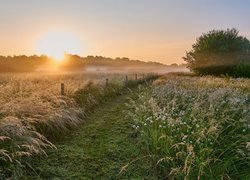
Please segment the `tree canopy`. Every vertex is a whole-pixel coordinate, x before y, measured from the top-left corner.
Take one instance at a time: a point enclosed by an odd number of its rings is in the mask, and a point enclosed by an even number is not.
[[[232,74],[236,66],[241,63],[250,63],[250,41],[245,37],[239,35],[239,31],[234,28],[230,29],[224,30],[213,30],[203,34],[197,38],[195,44],[192,45],[192,50],[186,52],[186,56],[182,58],[188,63],[188,67],[193,71],[199,74],[212,74],[216,75],[225,74]]]

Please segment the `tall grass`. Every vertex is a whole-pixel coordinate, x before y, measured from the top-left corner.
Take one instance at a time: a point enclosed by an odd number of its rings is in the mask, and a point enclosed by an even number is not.
[[[85,115],[93,108],[104,100],[115,96],[124,86],[125,76],[116,74],[56,74],[44,74],[43,76],[36,74],[2,74],[0,77],[0,161],[0,180],[9,177],[21,177],[23,166],[29,166],[23,158],[38,154],[46,154],[45,151],[48,148],[56,148],[50,141],[59,137],[76,127],[85,120]],[[65,97],[60,94],[60,84],[65,83],[66,91]],[[136,82],[132,81],[127,87],[142,82],[141,80]],[[104,80],[109,77],[110,83],[106,86]],[[134,76],[130,75],[129,78],[134,80]]]
[[[151,160],[152,164],[152,169],[155,169],[155,173],[159,178],[178,179],[250,179],[250,112],[250,79],[227,79],[208,77],[190,77],[174,76],[168,75],[156,81],[153,87],[142,91],[139,97],[139,103],[131,100],[134,109],[130,113],[129,117],[134,119],[134,123],[133,127],[140,135],[142,139],[142,150],[143,156]]]

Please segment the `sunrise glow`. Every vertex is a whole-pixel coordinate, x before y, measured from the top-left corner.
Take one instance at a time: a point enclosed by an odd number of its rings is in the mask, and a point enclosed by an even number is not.
[[[172,0],[146,1],[148,0],[136,1],[118,1],[112,0],[90,1],[91,0],[53,1],[45,0],[40,2],[30,0],[24,1],[12,0],[14,1],[3,1],[1,5],[1,27],[0,40],[1,38],[0,51],[0,55],[20,55],[47,54],[55,57],[59,59],[63,57],[64,52],[79,54],[83,56],[92,55],[111,57],[128,57],[132,59],[137,59],[145,61],[155,61],[167,64],[177,63],[178,64],[184,63],[182,58],[191,47],[197,37],[201,34],[209,31],[213,29],[220,29],[235,28],[239,30],[241,35],[250,38],[250,24],[248,20],[250,13],[249,9],[250,1],[217,0],[205,1],[192,0],[188,1],[182,0],[176,1]],[[15,13],[20,11],[23,13]]]
[[[64,58],[65,53],[76,54],[80,54],[82,49],[81,47],[81,43],[74,34],[69,32],[63,31],[52,31],[47,33],[46,33],[40,37],[37,43],[37,52],[40,54],[44,54],[52,57],[56,60],[58,61],[62,61]]]

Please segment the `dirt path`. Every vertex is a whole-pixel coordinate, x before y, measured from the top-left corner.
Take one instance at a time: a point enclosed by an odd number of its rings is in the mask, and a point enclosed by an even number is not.
[[[143,176],[143,168],[139,167],[120,175],[118,175],[122,167],[134,159],[135,159],[139,152],[137,145],[137,138],[133,137],[132,120],[125,119],[127,106],[124,104],[129,103],[128,98],[132,98],[135,92],[120,96],[113,100],[97,108],[89,117],[88,122],[82,125],[79,129],[75,131],[64,141],[56,145],[58,149],[48,152],[48,157],[41,157],[35,160],[35,168],[38,172],[35,176],[44,179],[58,178],[73,179],[99,179],[136,178]]]

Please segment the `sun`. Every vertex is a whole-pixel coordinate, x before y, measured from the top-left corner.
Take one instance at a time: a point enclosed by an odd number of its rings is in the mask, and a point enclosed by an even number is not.
[[[37,45],[37,49],[36,51],[40,54],[44,54],[52,57],[56,60],[59,61],[63,61],[65,53],[74,54],[80,54],[82,49],[80,40],[72,33],[64,31],[53,31],[43,34],[39,39]]]

